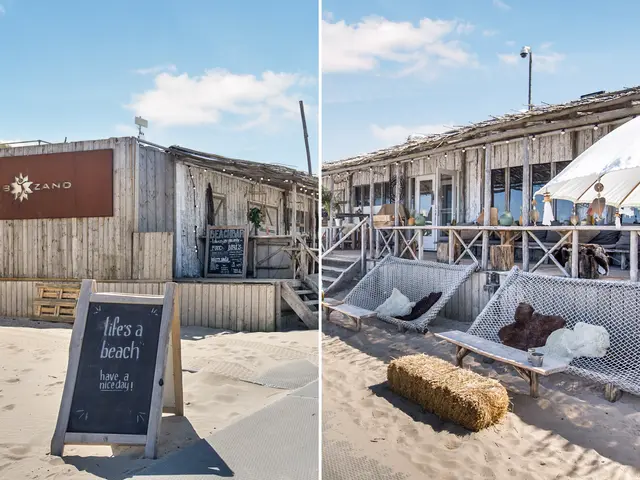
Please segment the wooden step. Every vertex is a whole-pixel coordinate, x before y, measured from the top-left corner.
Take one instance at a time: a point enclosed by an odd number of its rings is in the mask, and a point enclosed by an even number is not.
[[[318,293],[312,290],[294,290],[296,294],[301,295],[305,295],[316,294]]]
[[[317,299],[313,300],[302,301],[306,305],[312,306],[310,305],[317,305],[319,304],[319,300]]]

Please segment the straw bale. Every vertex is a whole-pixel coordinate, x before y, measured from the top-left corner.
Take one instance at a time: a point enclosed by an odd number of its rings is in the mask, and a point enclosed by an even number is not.
[[[470,370],[463,369],[441,359],[422,354],[403,357],[393,360],[388,367],[387,374],[389,386],[392,391],[422,406],[425,410],[435,414],[444,420],[452,421],[472,431],[478,431],[499,422],[508,412],[509,399],[506,389],[498,381],[481,376]]]

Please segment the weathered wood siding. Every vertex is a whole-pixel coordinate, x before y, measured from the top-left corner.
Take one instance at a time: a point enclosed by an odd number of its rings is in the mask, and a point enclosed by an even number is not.
[[[0,248],[2,252],[0,263],[0,278],[75,278],[126,279],[131,277],[132,234],[137,224],[137,194],[135,168],[138,146],[134,138],[112,138],[104,140],[0,149],[0,157],[105,149],[114,149],[113,163],[114,217],[55,219],[12,220],[0,220]]]
[[[139,195],[139,213],[138,232],[173,232],[175,227],[175,166],[174,157],[155,148],[140,146],[139,151],[138,181]]]
[[[137,280],[169,280],[173,278],[173,268],[174,234],[171,232],[133,232],[133,241],[132,279]]]
[[[181,314],[181,325],[198,326],[225,329],[236,331],[276,331],[276,286],[271,283],[262,284],[258,283],[241,284],[233,283],[179,283]],[[37,293],[36,284],[48,282],[42,281],[0,280],[0,316],[30,318],[33,314],[33,302]],[[164,293],[164,282],[98,282],[97,287],[99,292],[109,292],[158,295]]]
[[[486,283],[486,273],[482,272],[475,273],[461,285],[457,291],[447,303],[441,313],[445,318],[465,322],[473,322],[483,309],[491,298],[491,294],[483,290]]]
[[[175,273],[178,278],[202,277],[205,244],[204,239],[206,219],[206,187],[210,183],[215,197],[225,200],[222,208],[225,210],[226,225],[248,225],[249,203],[270,207],[272,217],[277,211],[277,220],[271,219],[277,227],[275,234],[285,234],[284,206],[290,207],[290,193],[266,184],[260,186],[252,182],[198,167],[179,162],[176,165],[176,207],[177,212],[176,231],[176,264]],[[298,209],[308,213],[311,204],[308,197],[298,192]]]

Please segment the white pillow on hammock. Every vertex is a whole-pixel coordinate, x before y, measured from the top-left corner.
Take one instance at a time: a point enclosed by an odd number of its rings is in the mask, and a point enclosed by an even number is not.
[[[382,304],[375,309],[375,312],[385,316],[394,317],[408,315],[416,304],[412,302],[396,288],[394,288],[389,298]]]

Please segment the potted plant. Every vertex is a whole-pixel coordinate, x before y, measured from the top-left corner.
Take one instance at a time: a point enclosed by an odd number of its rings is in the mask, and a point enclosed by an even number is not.
[[[322,192],[322,200],[323,214],[323,218],[327,218],[331,210],[332,205],[334,214],[340,213],[340,205],[334,199],[333,193],[329,190],[323,187]],[[336,225],[340,227],[341,219],[335,218]]]
[[[258,236],[258,231],[264,219],[263,211],[258,207],[254,207],[249,210],[248,216],[249,222],[253,225],[254,229],[254,235]]]
[[[408,226],[414,226],[415,224],[415,210],[411,210],[410,213],[410,215],[407,222]]]

